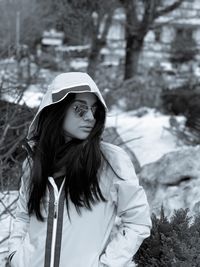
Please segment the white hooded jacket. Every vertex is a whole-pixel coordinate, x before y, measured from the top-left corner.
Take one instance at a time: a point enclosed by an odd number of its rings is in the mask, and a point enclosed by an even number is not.
[[[149,208],[144,190],[140,185],[132,163],[126,152],[119,147],[102,141],[100,145],[102,153],[104,159],[101,167],[98,172],[100,179],[100,188],[102,193],[109,202],[100,202],[93,206],[92,211],[82,207],[81,215],[78,214],[73,203],[69,199],[69,209],[71,221],[69,221],[65,204],[64,185],[64,179],[59,191],[54,181],[53,177],[48,177],[49,183],[44,201],[41,204],[41,210],[44,218],[44,222],[38,221],[35,215],[28,216],[27,203],[28,199],[27,188],[27,183],[30,177],[30,169],[26,160],[23,165],[24,173],[21,179],[21,187],[20,187],[15,220],[13,222],[13,229],[9,241],[9,255],[16,251],[11,261],[11,267],[106,267],[130,267],[135,266],[131,260],[145,238],[150,235],[151,223]],[[45,107],[60,101],[67,96],[68,92],[94,92],[107,110],[106,105],[99,90],[93,80],[85,73],[76,72],[61,74],[55,78],[44,97],[37,113],[29,128],[28,139],[33,136],[36,128],[40,111]],[[116,233],[113,230],[116,222],[119,222]]]

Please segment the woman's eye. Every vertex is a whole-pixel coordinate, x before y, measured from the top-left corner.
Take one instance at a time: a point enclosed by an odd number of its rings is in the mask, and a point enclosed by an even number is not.
[[[79,106],[74,106],[74,110],[77,111],[79,110]]]
[[[85,108],[84,108],[80,106],[75,106],[74,109],[75,107],[75,111],[78,115],[79,113],[79,116],[83,116],[85,112]]]

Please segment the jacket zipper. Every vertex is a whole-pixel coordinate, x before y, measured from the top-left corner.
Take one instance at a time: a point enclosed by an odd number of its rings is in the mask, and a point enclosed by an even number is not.
[[[51,260],[50,267],[54,267],[54,263],[55,249],[56,240],[57,224],[57,214],[58,216],[57,212],[58,213],[57,209],[58,205],[58,198],[54,203],[54,216],[53,223],[52,238],[51,256]]]
[[[57,211],[58,203],[56,202],[54,202],[54,219],[58,218],[57,217]]]
[[[53,227],[52,233],[51,250],[51,254],[50,267],[54,267],[54,263],[55,249],[56,240],[57,226],[58,210],[59,200],[60,194],[62,190],[64,184],[64,180],[63,182],[59,191],[58,192],[57,186],[56,186],[54,181],[50,183],[53,185],[54,191],[54,210]],[[50,177],[50,182],[53,178]]]

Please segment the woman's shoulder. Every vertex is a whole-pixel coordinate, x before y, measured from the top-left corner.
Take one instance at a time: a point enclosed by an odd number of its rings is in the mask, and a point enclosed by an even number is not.
[[[111,156],[117,156],[122,154],[122,155],[126,156],[128,154],[125,151],[125,150],[118,146],[104,141],[101,141],[100,146],[101,146],[101,150],[102,152],[110,155]]]
[[[102,141],[100,145],[103,156],[113,170],[117,175],[120,178],[125,179],[125,177],[127,178],[133,175],[133,172],[135,176],[135,170],[132,162],[129,156],[126,151],[122,148],[116,145]]]

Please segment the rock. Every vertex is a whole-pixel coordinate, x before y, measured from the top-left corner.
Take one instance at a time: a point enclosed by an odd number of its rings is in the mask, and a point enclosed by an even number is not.
[[[195,147],[186,147],[166,154],[157,161],[143,166],[140,173],[138,174],[140,181],[144,188],[146,192],[149,203],[152,211],[157,215],[159,215],[161,205],[163,204],[166,216],[171,216],[174,209],[185,208],[189,208],[192,215],[200,212],[200,146]]]

